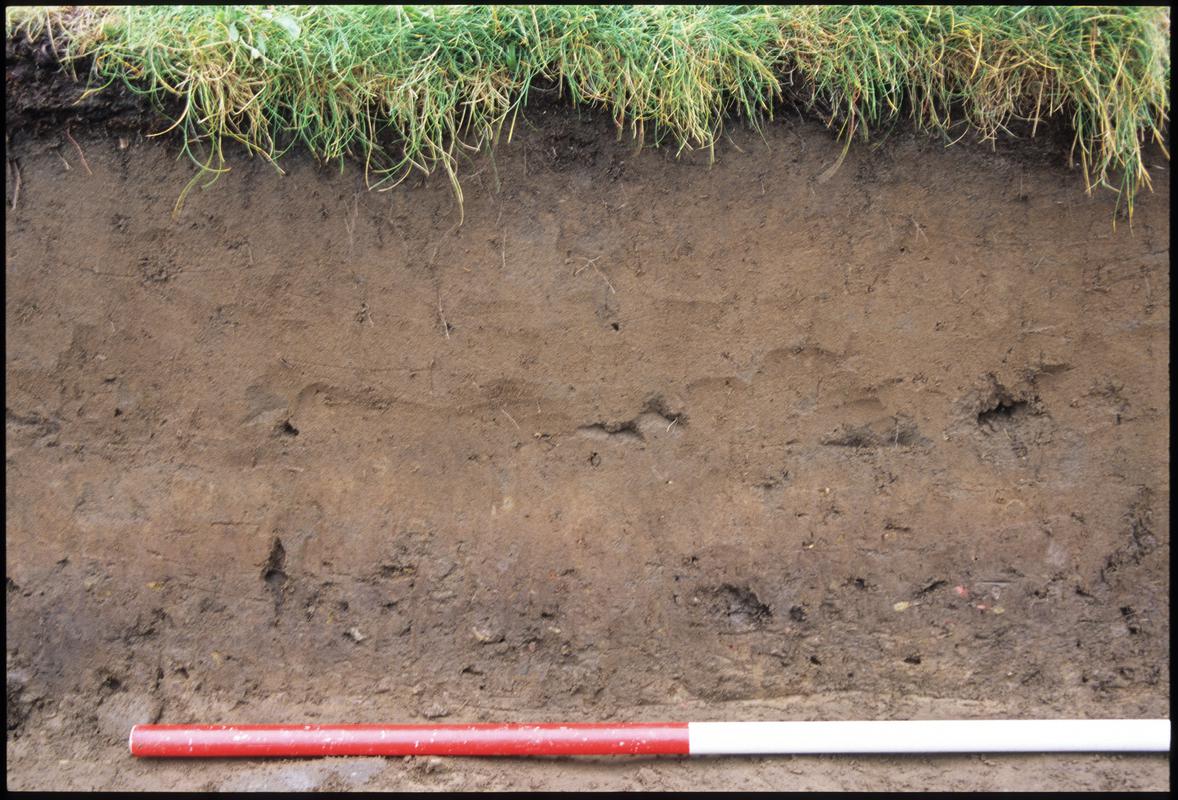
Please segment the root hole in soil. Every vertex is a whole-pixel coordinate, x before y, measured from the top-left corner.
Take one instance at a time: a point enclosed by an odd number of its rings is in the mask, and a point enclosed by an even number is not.
[[[1015,418],[1029,413],[1028,401],[1014,400],[1008,397],[1004,397],[994,406],[978,413],[977,421],[980,426],[990,427],[1010,421]]]

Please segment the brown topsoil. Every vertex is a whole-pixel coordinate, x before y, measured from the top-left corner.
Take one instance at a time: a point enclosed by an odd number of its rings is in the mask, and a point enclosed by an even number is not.
[[[1169,715],[1169,162],[1149,153],[1155,192],[1141,195],[1132,226],[1114,220],[1112,195],[1085,196],[1080,176],[1038,145],[950,146],[899,130],[874,147],[857,143],[832,175],[841,147],[820,124],[786,115],[759,135],[734,124],[715,156],[636,148],[605,119],[549,105],[533,109],[513,142],[464,166],[465,222],[445,178],[414,179],[387,194],[365,191],[361,172],[294,156],[275,168],[232,153],[232,171],[170,213],[193,169],[174,140],[111,127],[99,116],[39,114],[41,124],[9,129],[6,231],[6,548],[7,784],[9,789],[1168,789],[1168,756],[1092,755],[589,759],[346,759],[223,762],[134,761],[126,752],[134,722],[289,722],[1163,717]]]

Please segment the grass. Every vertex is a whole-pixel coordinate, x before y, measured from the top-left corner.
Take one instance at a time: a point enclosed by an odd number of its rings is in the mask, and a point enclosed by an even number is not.
[[[354,157],[362,162],[371,187],[390,188],[415,170],[446,172],[461,203],[458,169],[461,152],[485,149],[513,130],[530,88],[542,80],[556,82],[574,103],[604,109],[639,141],[712,148],[726,119],[736,116],[757,127],[784,101],[804,104],[848,143],[900,118],[951,143],[970,133],[993,141],[1019,123],[1035,134],[1044,120],[1061,119],[1074,133],[1073,158],[1078,160],[1087,188],[1110,187],[1131,215],[1136,193],[1151,182],[1141,154],[1148,138],[1162,144],[1168,128],[1169,9],[1152,7],[831,6],[163,6],[159,7],[42,7],[9,11],[7,36],[48,34],[67,65],[88,58],[94,92],[117,82],[158,102],[174,100],[185,149],[207,175],[225,171],[225,141],[233,140],[275,163],[294,146],[304,147],[325,161]]]

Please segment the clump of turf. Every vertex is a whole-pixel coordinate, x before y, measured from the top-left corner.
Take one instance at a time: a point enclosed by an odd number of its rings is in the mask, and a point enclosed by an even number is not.
[[[66,64],[89,57],[95,92],[116,81],[157,101],[179,99],[181,109],[175,124],[203,173],[224,171],[223,141],[234,140],[273,161],[298,144],[326,160],[359,157],[374,188],[393,186],[413,170],[444,169],[461,201],[457,154],[490,146],[507,126],[509,136],[531,87],[540,79],[555,81],[575,102],[606,109],[638,139],[672,140],[680,147],[712,147],[730,113],[758,125],[782,98],[806,104],[848,141],[898,117],[908,117],[917,127],[955,140],[971,132],[993,140],[1018,120],[1035,131],[1043,120],[1060,117],[1069,124],[1088,191],[1097,185],[1113,188],[1131,213],[1135,193],[1151,182],[1141,154],[1147,138],[1163,144],[1168,119],[1169,9],[1148,7],[848,6],[164,6],[156,7],[45,7],[12,11],[5,22],[8,36],[47,33]],[[391,132],[400,142],[395,149],[381,146]]]

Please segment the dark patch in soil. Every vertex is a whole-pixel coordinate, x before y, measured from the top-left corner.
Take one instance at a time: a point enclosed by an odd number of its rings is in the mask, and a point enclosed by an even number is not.
[[[761,601],[755,592],[746,585],[725,584],[709,592],[713,599],[711,607],[713,613],[724,620],[730,625],[737,628],[754,628],[762,626],[773,617],[770,607]]]
[[[889,419],[863,426],[842,426],[833,433],[821,438],[821,444],[828,446],[856,448],[874,448],[890,446],[911,446],[924,444],[928,441],[922,437],[914,421],[906,415],[898,415]]]
[[[274,594],[277,603],[288,580],[288,576],[285,571],[286,551],[280,539],[276,537],[273,542],[265,564],[262,571],[262,579]]]

